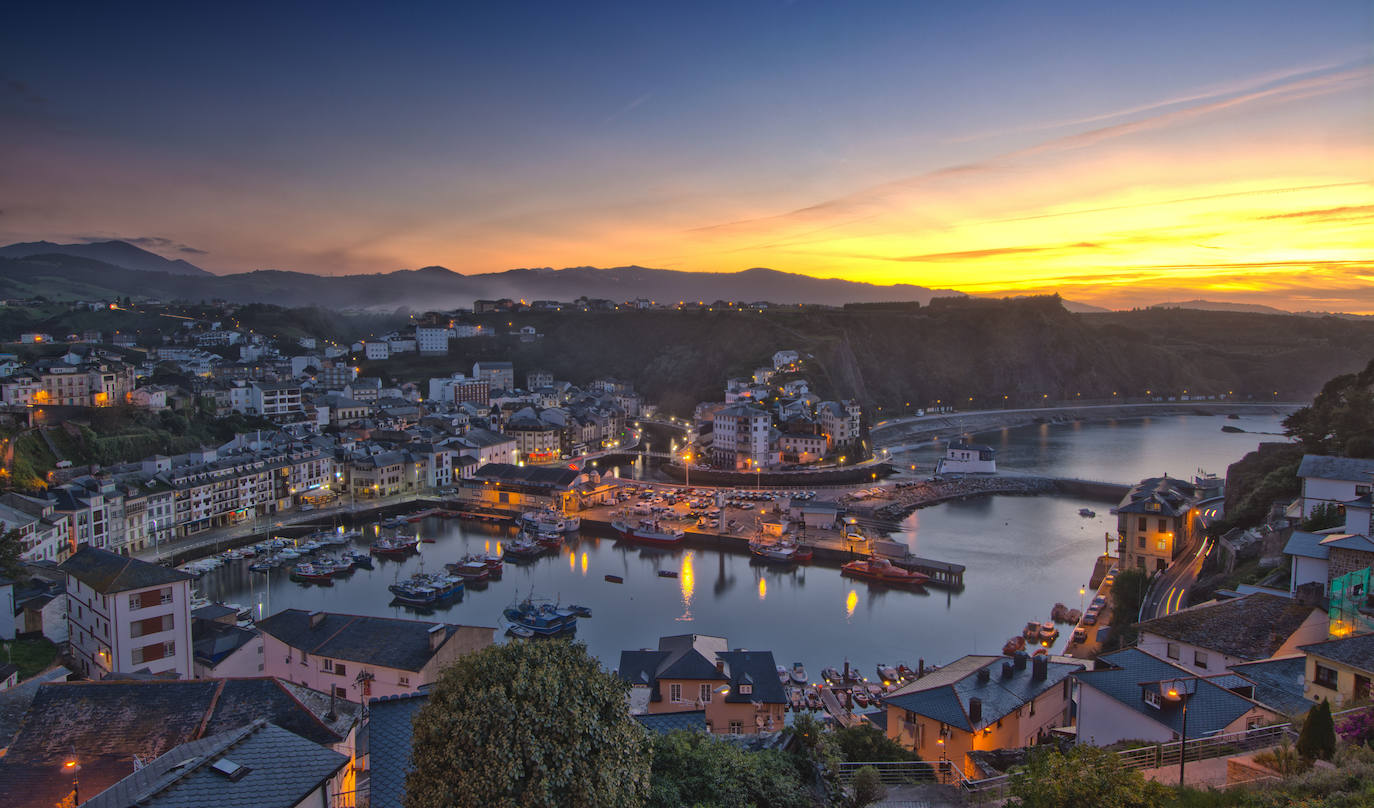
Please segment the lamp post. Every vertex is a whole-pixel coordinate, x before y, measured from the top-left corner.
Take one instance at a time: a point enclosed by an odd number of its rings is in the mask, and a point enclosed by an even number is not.
[[[73,743],[71,754],[63,763],[64,769],[72,774],[73,782],[73,805],[80,805],[79,792],[79,772],[81,768],[76,753],[75,748]]]
[[[1085,607],[1086,585],[1080,587],[1080,615]]]
[[[1190,682],[1193,689],[1196,685],[1197,677],[1172,681],[1164,696],[1170,701],[1180,703],[1182,708],[1181,730],[1180,737],[1180,767],[1179,784],[1181,788],[1184,784],[1185,776],[1187,732],[1187,697],[1190,693]]]

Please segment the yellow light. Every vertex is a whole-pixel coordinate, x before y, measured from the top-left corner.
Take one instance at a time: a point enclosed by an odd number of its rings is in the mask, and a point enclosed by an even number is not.
[[[73,760],[68,760],[64,762],[64,767],[69,769],[73,768],[77,765],[77,761]]]
[[[1167,693],[1167,697],[1171,699],[1177,698],[1179,694],[1176,689],[1171,687]]]
[[[760,601],[764,600],[766,596],[767,587],[765,579],[761,577],[758,581],[758,596]]]
[[[569,561],[570,571],[575,571],[576,557],[576,552],[570,552],[568,558],[569,556]]]
[[[695,588],[695,580],[693,562],[693,551],[687,551],[684,555],[680,572],[680,586],[685,611],[684,618],[690,619],[690,608]]]
[[[857,591],[852,588],[846,597],[845,605],[846,609],[846,617],[848,618],[852,617],[856,608],[858,600]]]
[[[587,574],[588,566],[588,560],[589,562],[588,554],[584,551],[581,557],[581,570],[583,575]]]

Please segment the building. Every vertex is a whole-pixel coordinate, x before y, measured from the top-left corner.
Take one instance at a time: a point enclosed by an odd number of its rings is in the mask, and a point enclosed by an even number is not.
[[[738,735],[782,730],[787,701],[786,693],[777,675],[773,654],[768,651],[729,651],[726,638],[689,634],[660,638],[658,650],[622,651],[617,675],[631,686],[631,711],[644,714],[704,712],[706,730],[712,733]]]
[[[256,623],[264,638],[265,673],[358,703],[368,698],[411,693],[436,681],[440,671],[463,655],[492,645],[495,628],[289,609],[262,619]]]
[[[1113,511],[1118,517],[1120,567],[1145,570],[1151,573],[1166,569],[1190,542],[1193,537],[1195,489],[1191,483],[1166,476],[1145,479],[1132,488]]]
[[[512,363],[507,361],[480,361],[473,364],[472,377],[489,382],[490,390],[511,390],[515,388],[515,377]]]
[[[1370,494],[1374,478],[1374,459],[1363,459],[1318,455],[1305,455],[1300,464],[1298,472],[1302,487],[1301,500],[1303,518],[1309,517],[1317,507],[1325,505],[1340,505]]]
[[[1326,638],[1328,622],[1326,614],[1320,609],[1268,593],[1254,593],[1241,598],[1199,605],[1137,624],[1139,649],[1199,675],[1215,674],[1237,664],[1298,654],[1299,646]]]
[[[263,641],[259,630],[237,626],[238,609],[217,604],[212,604],[192,611],[193,672],[196,679],[249,677],[262,675],[265,668]]]
[[[1097,658],[1098,668],[1072,674],[1078,686],[1077,742],[1104,747],[1125,739],[1164,743],[1181,739],[1185,704],[1187,709],[1188,740],[1238,732],[1284,721],[1286,716],[1250,698],[1255,685],[1243,677],[1220,669],[1219,675],[1199,678],[1191,671],[1133,647]]]
[[[732,469],[752,469],[770,465],[771,418],[768,412],[756,406],[738,403],[721,408],[715,412],[712,423],[712,462],[716,467]]]
[[[822,434],[826,437],[831,451],[853,445],[860,440],[861,408],[858,402],[853,400],[821,402],[817,407],[817,417]]]
[[[182,679],[193,676],[190,607],[191,575],[85,545],[58,567],[66,576],[71,651],[81,674],[97,679],[113,672],[171,673]]]
[[[801,358],[796,350],[782,350],[774,353],[772,357],[772,363],[775,371],[791,371],[796,370]]]
[[[546,422],[531,411],[511,419],[504,428],[504,433],[516,442],[517,457],[520,462],[542,463],[556,460],[560,457],[562,430],[557,426]]]
[[[803,464],[815,463],[823,458],[827,449],[827,443],[824,436],[813,433],[800,433],[786,432],[779,437],[779,448],[783,462]]]
[[[580,478],[579,471],[560,466],[518,466],[505,463],[489,463],[479,466],[470,477],[459,480],[459,498],[474,505],[509,510],[524,510],[552,507],[563,512],[576,511],[579,506],[579,498],[575,489]]]
[[[1370,684],[1374,679],[1374,634],[1363,634],[1303,646],[1299,649],[1306,655],[1304,696],[1311,701],[1331,701],[1334,710],[1349,705],[1368,702],[1374,695]]]
[[[0,522],[6,530],[18,530],[20,535],[21,558],[26,561],[62,561],[71,551],[69,519],[65,513],[57,513],[54,501],[11,492],[0,495]]]
[[[248,413],[274,419],[300,416],[303,411],[302,390],[299,384],[291,382],[253,382],[249,384]]]
[[[995,450],[988,445],[972,444],[959,440],[947,446],[945,455],[936,464],[936,474],[969,473],[996,474]]]
[[[350,762],[349,758],[259,718],[243,727],[177,745],[84,803],[85,808],[125,808],[134,804],[143,808],[177,808],[188,805],[217,806],[249,805],[264,808],[311,808],[334,805],[345,790],[345,774]]]
[[[527,373],[526,380],[526,389],[532,391],[538,390],[548,387],[552,387],[554,383],[554,377],[551,372],[544,370],[532,370]]]
[[[896,690],[885,697],[887,735],[925,760],[952,760],[971,773],[974,765],[967,757],[969,752],[1023,747],[1037,744],[1047,737],[1051,729],[1072,725],[1070,676],[1083,670],[1083,664],[1021,653],[1014,657],[969,655]]]
[[[477,459],[479,466],[491,463],[512,464],[516,462],[517,442],[506,435],[479,428],[472,428],[457,439],[461,445],[468,448]]]
[[[1311,583],[1321,584],[1323,594],[1329,594],[1332,581],[1349,572],[1366,568],[1374,564],[1374,543],[1368,536],[1343,532],[1324,534],[1294,531],[1290,536],[1283,551],[1290,561],[1290,593],[1296,594],[1299,587]]]

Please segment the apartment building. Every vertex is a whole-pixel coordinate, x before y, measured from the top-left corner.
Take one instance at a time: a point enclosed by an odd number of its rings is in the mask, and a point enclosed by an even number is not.
[[[717,467],[735,469],[750,469],[770,465],[771,418],[768,412],[758,407],[745,404],[732,404],[717,411],[713,418],[713,433],[712,460]]]
[[[1118,517],[1120,567],[1139,569],[1151,573],[1165,569],[1192,539],[1194,525],[1195,488],[1190,482],[1166,476],[1145,479],[1132,488],[1113,511]]]
[[[829,450],[833,450],[851,445],[857,442],[860,437],[861,407],[856,400],[821,402],[817,407],[818,422],[822,433],[826,438]]]

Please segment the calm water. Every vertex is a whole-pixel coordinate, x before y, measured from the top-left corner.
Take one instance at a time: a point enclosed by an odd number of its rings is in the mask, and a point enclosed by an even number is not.
[[[838,569],[821,566],[786,569],[758,566],[748,557],[707,550],[660,551],[583,534],[558,553],[526,567],[508,563],[503,579],[466,592],[461,602],[434,612],[435,618],[457,623],[499,626],[501,610],[519,596],[531,593],[591,607],[595,616],[579,621],[577,635],[608,668],[617,666],[620,650],[656,645],[659,635],[692,632],[727,636],[734,647],[772,650],[781,665],[801,660],[814,674],[847,658],[869,673],[877,662],[943,663],[969,652],[998,653],[1004,641],[1031,619],[1045,619],[1056,600],[1077,607],[1110,520],[1108,504],[1060,497],[993,497],[936,506],[913,513],[894,537],[907,542],[919,555],[967,565],[965,590],[955,595],[933,587],[924,593],[876,589],[840,576]],[[1060,476],[1127,482],[1164,473],[1185,477],[1200,467],[1217,473],[1268,436],[1221,433],[1223,423],[1254,431],[1279,432],[1277,417],[1228,421],[1219,417],[1186,416],[1110,423],[1029,427],[976,436],[998,448],[1002,468]],[[419,525],[422,536],[435,536],[418,557],[401,562],[376,560],[374,571],[360,570],[329,588],[290,583],[283,568],[268,574],[248,572],[244,562],[232,562],[201,579],[200,588],[210,598],[259,607],[265,615],[289,607],[389,616],[416,616],[392,605],[386,586],[422,567],[435,570],[467,553],[493,549],[512,535],[510,529],[432,518]],[[899,457],[929,467],[939,448],[920,449]],[[1099,516],[1088,520],[1076,514],[1080,507],[1093,508]],[[623,576],[623,585],[604,582],[606,573]],[[677,579],[658,577],[660,568],[679,572]]]

